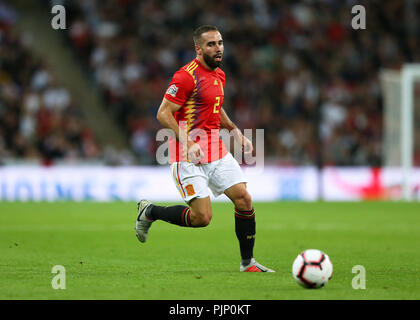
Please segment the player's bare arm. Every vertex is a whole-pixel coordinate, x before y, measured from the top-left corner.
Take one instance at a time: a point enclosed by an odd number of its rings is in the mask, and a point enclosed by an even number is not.
[[[199,145],[192,140],[187,134],[184,130],[180,130],[180,128],[174,116],[174,113],[179,110],[181,106],[170,101],[164,98],[158,110],[157,115],[157,119],[163,127],[170,129],[175,133],[176,139],[180,142],[182,146],[186,146],[187,150],[187,155],[191,162],[195,163],[199,161],[203,157],[203,153]]]
[[[237,142],[239,142],[243,147],[244,153],[252,153],[253,149],[252,142],[246,137],[245,137],[239,129],[231,120],[228,116],[223,108],[221,108],[221,115],[220,124],[221,128],[225,128],[231,132]]]

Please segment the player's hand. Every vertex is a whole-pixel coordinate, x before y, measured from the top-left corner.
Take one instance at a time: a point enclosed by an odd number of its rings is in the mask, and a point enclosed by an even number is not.
[[[193,143],[188,143],[187,157],[189,161],[195,164],[199,163],[202,158],[204,158],[204,154],[199,144],[192,142]]]
[[[249,139],[244,136],[243,135],[243,140],[242,144],[243,146],[243,150],[245,154],[249,154],[253,152],[253,147],[252,143]]]

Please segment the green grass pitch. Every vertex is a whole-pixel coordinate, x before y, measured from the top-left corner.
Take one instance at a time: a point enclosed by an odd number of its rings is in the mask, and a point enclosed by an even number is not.
[[[140,244],[135,235],[136,203],[78,203],[60,202],[56,203],[0,203],[0,299],[121,299],[210,300],[245,299],[268,300],[305,299],[420,299],[420,204],[395,202],[333,203],[303,203],[295,202],[255,203],[257,227],[256,245],[253,252],[259,262],[278,271],[273,274],[239,273],[239,251],[234,229],[233,206],[229,203],[213,203],[213,220],[208,227],[195,229],[183,228],[160,221],[152,226],[147,244]],[[310,247],[325,251],[331,258],[334,268],[333,277],[326,287],[316,290],[302,289],[291,276],[291,266],[297,254]],[[51,273],[54,265],[63,265],[66,271],[66,290],[53,290],[51,283],[55,274]],[[351,283],[354,276],[351,269],[356,265],[363,265],[366,270],[366,289],[353,290]]]

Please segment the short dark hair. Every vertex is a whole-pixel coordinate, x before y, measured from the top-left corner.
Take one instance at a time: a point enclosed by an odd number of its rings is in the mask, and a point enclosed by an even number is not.
[[[196,29],[195,30],[193,34],[193,40],[195,45],[198,45],[200,39],[202,34],[207,32],[210,31],[219,31],[216,26],[210,25],[204,25],[202,26],[201,26]]]

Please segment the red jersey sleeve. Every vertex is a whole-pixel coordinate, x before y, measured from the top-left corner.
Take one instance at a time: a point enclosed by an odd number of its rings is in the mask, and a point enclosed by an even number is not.
[[[181,69],[175,73],[164,96],[168,100],[174,103],[182,106],[188,99],[192,93],[194,89],[195,85],[194,81],[191,75],[186,72],[185,70]]]

